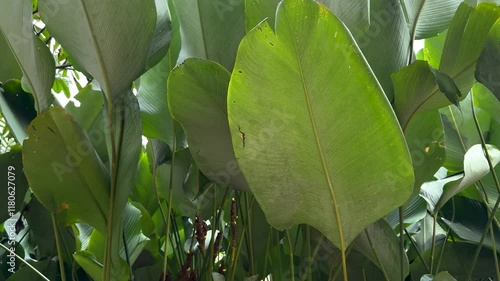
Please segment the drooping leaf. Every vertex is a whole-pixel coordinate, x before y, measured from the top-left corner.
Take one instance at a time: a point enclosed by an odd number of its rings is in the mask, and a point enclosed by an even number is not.
[[[458,108],[460,109],[459,99],[462,95],[451,77],[444,73],[440,72],[437,70],[429,66],[430,69],[435,78],[440,91],[447,97],[450,102]]]
[[[20,80],[9,80],[3,86],[0,86],[0,108],[10,130],[17,142],[21,143],[28,137],[26,131],[30,122],[36,117],[36,113],[33,96],[22,89]]]
[[[233,67],[239,42],[245,34],[244,0],[224,1],[173,0],[174,7],[179,20],[182,46],[178,61],[181,62],[190,57],[206,59],[217,62],[230,71]]]
[[[84,133],[74,118],[61,108],[57,107],[48,110],[35,118],[28,128],[29,138],[23,142],[23,162],[24,170],[32,191],[44,206],[51,212],[57,214],[59,220],[65,224],[70,224],[80,220],[90,224],[100,231],[104,233],[107,219],[109,199],[109,191],[107,174],[106,170],[93,149],[90,139]]]
[[[497,20],[491,29],[483,49],[477,63],[475,76],[478,81],[482,83],[500,100],[500,79],[499,75],[500,71],[500,20]]]
[[[158,15],[154,0],[139,1],[135,0],[125,2],[117,1],[100,1],[56,0],[54,1],[43,1],[39,3],[40,14],[50,33],[60,43],[76,62],[80,66],[97,80],[104,91],[109,100],[114,100],[125,92],[131,85],[146,69],[151,64],[149,55],[155,57],[158,50],[168,44],[168,40],[164,40],[162,45],[152,41],[162,39],[157,32],[165,32],[168,37],[168,27],[156,29]],[[164,20],[159,24],[167,24]]]
[[[490,170],[489,165],[481,145],[477,144],[470,148],[465,155],[464,160],[464,173],[452,176],[451,177],[436,181],[427,183],[422,186],[422,196],[429,202],[429,210],[432,212],[436,212],[440,210],[449,199],[471,184],[472,184],[486,175]],[[486,145],[493,166],[496,166],[500,160],[500,152],[494,145]]]
[[[240,45],[237,59],[229,87],[228,106],[229,121],[235,155],[251,189],[266,215],[270,224],[279,229],[286,228],[299,223],[307,223],[318,229],[337,246],[344,249],[364,228],[404,202],[412,192],[413,175],[408,153],[399,127],[383,93],[344,26],[327,8],[312,1],[286,0],[278,8],[276,35],[265,22],[247,34]],[[354,79],[364,83],[351,83]],[[359,109],[358,104],[367,105]]]
[[[227,90],[230,78],[229,72],[219,65],[215,63],[198,59],[187,59],[183,64],[175,68],[170,75],[168,84],[169,98],[169,104],[172,115],[182,126],[186,133],[190,151],[200,170],[212,181],[223,186],[228,186],[241,190],[248,190],[248,186],[238,166],[232,147],[227,114]]]
[[[1,0],[0,5],[2,8],[0,11],[0,30],[3,34],[23,73],[23,79],[27,83],[29,91],[33,94],[35,102],[35,108],[39,114],[50,106],[54,98],[51,92],[52,85],[54,81],[55,69],[55,65],[54,60],[47,46],[34,34],[32,26],[32,2],[29,0],[11,1],[7,0]]]

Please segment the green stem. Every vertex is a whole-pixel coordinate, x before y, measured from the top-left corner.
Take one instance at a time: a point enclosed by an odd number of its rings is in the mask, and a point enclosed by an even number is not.
[[[295,274],[294,267],[293,256],[294,256],[291,239],[289,233],[288,229],[286,230],[285,231],[289,247],[290,262],[290,266],[292,281],[295,281]]]
[[[490,171],[494,180],[497,190],[500,190],[500,183],[499,181],[488,151],[486,145],[485,139],[484,138],[475,112],[473,99],[471,97],[471,102],[472,114],[477,131],[481,141],[481,145],[487,161],[489,166]],[[488,220],[487,226],[484,230],[476,250],[472,264],[468,275],[467,280],[470,280],[481,249],[485,238],[488,231],[488,229],[492,227],[492,223],[495,216],[497,210],[500,204],[500,194],[496,201]],[[492,236],[492,241],[494,238]]]
[[[168,242],[170,235],[171,216],[172,208],[172,196],[173,190],[172,186],[173,182],[173,177],[174,173],[173,170],[175,162],[176,140],[176,133],[175,126],[173,126],[173,134],[172,153],[172,157],[170,170],[169,189],[167,204],[167,219],[165,239],[164,248],[164,256],[163,265],[162,269],[164,274],[164,280],[166,280],[167,273],[168,247]]]
[[[380,267],[379,268],[382,272],[386,281],[390,281],[390,280],[383,265],[382,261],[381,261],[377,251],[376,250],[374,246],[370,236],[367,230],[365,228],[365,231],[364,231],[371,249]],[[402,280],[404,280],[403,278]]]
[[[247,193],[245,193],[244,196],[245,203],[247,215],[247,222],[246,226],[247,234],[247,239],[248,243],[247,248],[250,258],[250,276],[252,276],[255,274],[254,259],[253,251],[252,234],[251,230],[252,220],[252,211],[254,200],[254,198],[252,198],[250,204],[248,201]]]
[[[425,267],[428,273],[429,272],[431,271],[430,268],[423,257],[422,254],[418,248],[418,247],[413,239],[406,229],[404,229],[404,231],[410,242],[417,253],[418,256],[422,263]]]
[[[493,228],[493,226],[490,226],[490,235],[492,238],[492,247],[494,259],[496,275],[497,275],[497,280],[500,280],[500,270],[498,257],[496,253],[497,253],[496,244]]]
[[[64,263],[62,250],[60,242],[60,239],[55,216],[52,212],[51,217],[55,239],[58,256],[58,260],[61,274],[61,279],[62,281],[66,281],[66,276],[64,267]]]
[[[110,164],[110,193],[109,208],[108,219],[106,229],[106,235],[105,254],[103,267],[103,280],[112,280],[111,276],[112,264],[112,259],[113,255],[112,250],[114,247],[112,246],[113,242],[113,238],[114,216],[114,202],[116,190],[116,185],[118,169],[118,163],[115,139],[115,134],[114,129],[115,127],[113,115],[113,108],[112,101],[108,100],[107,104],[108,110],[108,119],[109,123],[108,125],[110,140],[110,150],[111,155]]]
[[[406,253],[405,251],[404,240],[404,210],[405,212],[404,205],[400,207],[399,208],[399,216],[400,236],[400,276],[401,280],[404,280],[406,276],[404,276],[404,260],[403,258]]]
[[[428,273],[433,274],[434,256],[435,252],[436,240],[436,230],[437,218],[437,214],[436,212],[433,216],[433,231],[432,240],[431,251],[430,272]]]

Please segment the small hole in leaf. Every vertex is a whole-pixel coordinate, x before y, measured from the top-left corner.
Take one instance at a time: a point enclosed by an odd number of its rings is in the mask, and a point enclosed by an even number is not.
[[[273,46],[275,45],[271,42],[268,43],[272,46]]]
[[[241,69],[240,71],[239,69],[238,73],[242,73]]]

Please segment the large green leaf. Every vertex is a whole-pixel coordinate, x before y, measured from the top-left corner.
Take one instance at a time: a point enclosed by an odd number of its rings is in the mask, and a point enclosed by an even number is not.
[[[393,86],[390,75],[406,65],[411,54],[409,46],[410,37],[403,10],[400,5],[399,0],[376,0],[372,1],[360,0],[346,0],[342,1],[326,0],[321,0],[317,2],[323,3],[347,26],[373,71],[389,100],[393,100]],[[249,30],[249,21],[251,21],[253,26],[265,19],[266,16],[270,17],[269,24],[274,27],[275,10],[276,5],[272,11],[270,4],[279,1],[269,1],[247,0],[245,14],[247,21],[247,30]],[[379,51],[384,49],[384,53]]]
[[[191,153],[200,170],[212,181],[224,186],[228,186],[242,190],[248,190],[248,186],[238,166],[232,146],[227,116],[227,90],[231,74],[221,66],[215,63],[198,59],[188,59],[181,65],[177,67],[171,72],[168,83],[169,99],[169,104],[172,115],[184,128]]]
[[[420,39],[432,37],[445,30],[452,20],[454,14],[462,0],[403,0],[404,6],[410,29],[416,39]]]
[[[23,79],[27,82],[30,91],[33,95],[35,99],[35,107],[38,113],[40,113],[50,106],[53,100],[51,92],[51,88],[54,81],[55,69],[55,64],[51,53],[46,45],[34,34],[32,26],[32,2],[29,0],[11,1],[7,0],[1,0],[0,5],[2,8],[0,11],[0,31],[2,32],[24,75]]]
[[[109,1],[53,0],[55,1],[40,1],[39,6],[40,14],[49,31],[80,66],[97,80],[109,99],[120,95],[131,86],[132,82],[142,74],[151,63],[148,59],[158,60],[158,52],[162,52],[165,47],[152,40],[163,40],[158,34],[157,23],[158,14],[154,0]],[[166,26],[160,30],[167,33],[170,27]],[[160,20],[158,24],[165,25],[168,21]],[[165,14],[166,10],[161,8],[157,10]],[[164,40],[163,45],[168,44],[168,40]]]
[[[4,82],[10,79],[22,79],[22,71],[19,66],[14,55],[11,50],[0,28],[0,61],[3,61],[0,65],[0,82]]]
[[[483,84],[500,100],[500,79],[497,74],[500,73],[500,20],[497,20],[495,24],[490,31],[484,47],[478,60],[476,70],[476,79]]]
[[[43,205],[51,212],[57,214],[59,219],[66,224],[72,223],[79,219],[90,224],[100,231],[104,233],[108,214],[109,194],[108,179],[106,170],[98,158],[89,138],[85,135],[81,128],[72,117],[62,108],[56,107],[48,110],[33,120],[28,129],[29,138],[24,141],[23,154],[24,171],[33,192]]]
[[[314,226],[338,247],[343,249],[366,227],[403,203],[412,192],[413,174],[406,145],[394,115],[384,94],[344,25],[325,7],[312,1],[286,0],[278,7],[276,35],[265,22],[247,34],[240,46],[229,88],[228,111],[234,151],[239,164],[251,189],[266,215],[270,224],[279,229],[287,228],[295,224],[304,223]]]
[[[233,67],[238,45],[241,39],[245,34],[245,29],[244,6],[243,0],[221,1],[176,0],[172,0],[179,20],[182,43],[182,47],[179,56],[179,63],[190,57],[196,57],[216,61],[230,71]]]

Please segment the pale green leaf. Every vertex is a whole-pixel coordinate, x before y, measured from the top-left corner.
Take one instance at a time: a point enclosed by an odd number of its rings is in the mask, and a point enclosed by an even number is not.
[[[66,224],[70,224],[76,221],[84,221],[104,233],[109,209],[109,185],[107,172],[97,155],[90,140],[77,123],[74,118],[61,108],[55,107],[43,113],[33,120],[28,129],[29,138],[23,142],[23,160],[24,170],[32,191],[44,206],[51,212],[56,214],[60,220]]]
[[[318,229],[339,248],[344,248],[366,227],[406,201],[412,192],[413,174],[406,145],[394,115],[380,87],[345,27],[327,8],[312,1],[286,0],[280,5],[277,15],[276,35],[265,22],[248,33],[241,43],[229,88],[228,111],[231,134],[236,157],[251,189],[266,215],[270,224],[279,229],[287,228],[297,223],[307,223]]]
[[[248,190],[248,186],[237,164],[232,147],[231,138],[227,116],[227,89],[229,84],[230,74],[221,66],[215,63],[198,59],[187,59],[184,63],[173,70],[170,75],[168,84],[169,98],[169,104],[172,115],[182,126],[186,133],[191,153],[200,170],[212,181],[222,186],[227,186],[241,190]]]
[[[159,40],[158,33],[168,32],[168,26],[157,31],[157,10],[154,0],[133,0],[125,2],[119,1],[107,1],[93,0],[89,1],[73,0],[56,0],[52,1],[40,1],[39,6],[40,14],[50,33],[65,49],[80,67],[92,75],[99,83],[108,98],[114,100],[125,92],[131,85],[146,69],[149,62],[149,55],[155,55],[161,46],[153,42],[153,38]],[[169,40],[165,40],[162,45],[167,44]],[[165,20],[160,23],[165,24]]]

